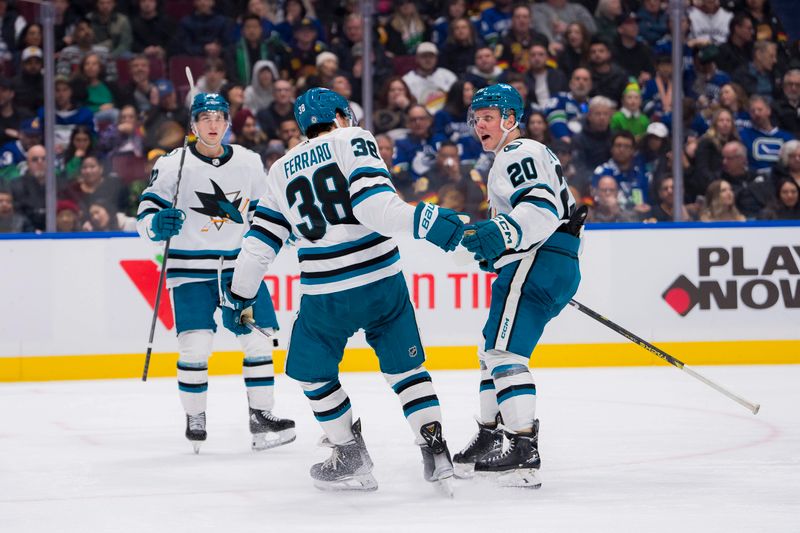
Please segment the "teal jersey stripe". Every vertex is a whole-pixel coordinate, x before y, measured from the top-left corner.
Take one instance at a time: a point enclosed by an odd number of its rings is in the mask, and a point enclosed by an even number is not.
[[[146,201],[150,201],[163,208],[172,208],[172,203],[162,198],[156,194],[151,192],[147,192],[142,195],[139,202]]]
[[[356,207],[358,205],[366,199],[380,193],[389,192],[395,192],[390,186],[386,185],[381,185],[372,188],[364,193],[360,195],[352,201],[352,207]]]
[[[218,257],[220,256],[225,257],[231,257],[235,258],[239,253],[241,249],[238,248],[233,250],[190,250],[170,249],[170,257],[173,254],[177,254],[189,256],[214,255]]]
[[[418,404],[404,410],[404,416],[407,417],[416,412],[423,409],[440,405],[438,399],[434,399],[429,401]]]

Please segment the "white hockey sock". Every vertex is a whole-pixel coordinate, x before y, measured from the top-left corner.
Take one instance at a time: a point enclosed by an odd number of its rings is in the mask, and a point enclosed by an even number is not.
[[[530,429],[535,418],[536,400],[536,389],[533,378],[528,368],[528,359],[521,356],[507,352],[490,350],[486,361],[495,385],[497,402],[503,418],[503,423],[506,428],[514,432]]]
[[[352,431],[352,412],[350,400],[338,379],[327,382],[299,382],[305,395],[309,399],[313,413],[331,443],[339,445],[353,441],[354,437]]]
[[[499,412],[499,407],[497,401],[495,385],[491,373],[488,369],[485,361],[486,353],[479,349],[480,375],[481,379],[479,389],[480,417],[481,423],[493,425]]]
[[[416,442],[420,445],[425,442],[420,433],[422,426],[438,420],[441,424],[442,416],[439,401],[432,384],[430,374],[420,365],[413,370],[399,374],[383,374],[388,383],[399,397],[405,416],[410,426]]]
[[[248,399],[249,406],[254,409],[271,411],[274,406],[274,369],[272,357],[272,340],[255,333],[238,336],[245,355],[243,362],[243,373]]]
[[[187,414],[194,415],[204,412],[206,408],[208,383],[208,359],[210,355],[213,336],[213,332],[209,330],[193,330],[184,332],[178,335],[179,357],[177,364],[177,373],[179,393],[182,405]]]

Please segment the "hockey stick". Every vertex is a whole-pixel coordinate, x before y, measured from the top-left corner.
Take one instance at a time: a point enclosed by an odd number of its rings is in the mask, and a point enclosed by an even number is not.
[[[142,381],[147,381],[148,374],[152,352],[155,329],[157,322],[161,296],[166,275],[171,237],[168,237],[165,243],[162,264],[156,295],[145,359],[142,377]],[[177,178],[176,189],[171,208],[175,208],[177,204],[178,195],[189,137],[188,130],[183,143]],[[186,76],[190,87],[190,96],[194,96],[195,88],[193,76],[188,66],[185,69]]]
[[[575,308],[645,349],[677,368],[680,369],[751,411],[754,415],[757,414],[760,408],[760,404],[755,404],[737,395],[707,378],[689,367],[684,363],[636,335],[573,299],[568,303]]]

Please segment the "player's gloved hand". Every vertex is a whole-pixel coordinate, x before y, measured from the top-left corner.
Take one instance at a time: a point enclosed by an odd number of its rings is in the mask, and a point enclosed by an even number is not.
[[[256,301],[256,297],[250,298],[244,298],[234,293],[231,289],[231,285],[229,282],[225,288],[225,304],[222,308],[223,322],[224,327],[237,335],[245,335],[252,332],[245,324],[254,321],[254,305]]]
[[[521,236],[521,229],[515,221],[507,215],[501,214],[487,221],[482,221],[466,227],[462,243],[465,248],[479,256],[477,259],[494,260],[507,250],[515,248],[519,245]]]
[[[462,238],[465,225],[456,211],[444,208],[425,202],[420,202],[415,209],[414,218],[414,237],[418,239],[425,239],[447,252],[455,250]]]
[[[162,241],[176,235],[180,232],[186,214],[181,210],[174,208],[166,208],[156,213],[153,217],[151,223],[151,228],[152,234],[151,239],[155,241]]]
[[[496,271],[494,264],[494,260],[489,260],[483,258],[477,254],[475,254],[474,258],[478,263],[480,270],[491,273],[495,273]]]

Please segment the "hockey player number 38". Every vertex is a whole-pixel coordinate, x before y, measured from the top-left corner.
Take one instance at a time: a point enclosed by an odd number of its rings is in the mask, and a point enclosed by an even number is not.
[[[326,234],[327,224],[333,225],[344,224],[359,224],[352,211],[347,180],[335,162],[316,169],[310,181],[306,176],[299,176],[290,182],[286,189],[286,195],[289,207],[293,207],[299,196],[300,202],[297,206],[300,216],[305,218],[306,222],[296,225],[297,230],[306,238],[311,241],[319,240]]]

